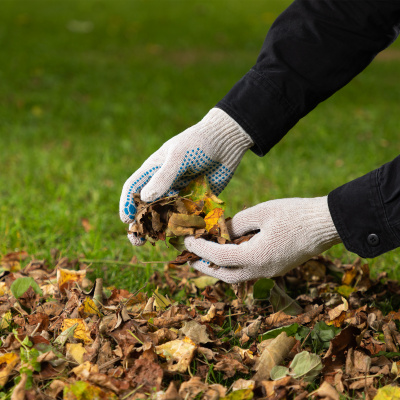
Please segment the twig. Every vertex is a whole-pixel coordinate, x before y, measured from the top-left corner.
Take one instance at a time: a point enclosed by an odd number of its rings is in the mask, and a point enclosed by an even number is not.
[[[143,387],[144,384],[142,384],[138,386],[132,391],[123,397],[122,398],[121,400],[125,400],[126,399],[135,393],[142,387]]]
[[[303,347],[306,341],[310,335],[312,331],[311,328],[308,334],[307,334],[300,347],[301,348]]]
[[[122,357],[118,357],[116,358],[104,363],[100,366],[99,365],[99,370],[100,370],[108,366],[113,364],[118,361],[121,360]]]
[[[130,334],[143,346],[143,342],[131,331],[129,329],[126,331]]]
[[[91,263],[103,263],[107,264],[124,265],[128,265],[137,267],[142,268],[146,268],[143,266],[139,265],[135,263],[121,261],[117,261],[104,259],[94,260],[96,259],[79,259],[79,261]],[[155,262],[146,262],[147,263],[157,263]],[[140,262],[140,263],[144,263],[144,262]]]
[[[38,330],[40,326],[41,323],[39,322],[36,326],[33,331],[30,335],[32,338]]]
[[[166,264],[169,262],[163,261],[139,261],[142,264]]]
[[[124,302],[121,302],[123,305],[124,306],[138,293],[144,289],[148,284],[148,282],[146,283],[140,288],[130,295],[128,299]]]

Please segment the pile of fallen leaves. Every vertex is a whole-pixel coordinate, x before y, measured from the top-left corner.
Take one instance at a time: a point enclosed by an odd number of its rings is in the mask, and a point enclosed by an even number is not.
[[[135,220],[130,229],[129,233],[145,239],[153,244],[160,240],[165,241],[169,237],[169,243],[182,253],[171,263],[182,265],[189,261],[199,260],[199,257],[185,249],[183,241],[185,236],[193,235],[197,238],[201,237],[221,244],[230,243],[239,244],[248,240],[253,236],[253,232],[238,238],[231,240],[226,224],[225,215],[225,203],[213,194],[206,176],[202,175],[192,181],[176,195],[162,198],[150,203],[145,202],[140,199],[140,194],[133,194],[137,211],[135,215]]]
[[[165,265],[164,271],[154,273],[149,284],[155,290],[130,293],[125,289],[108,288],[101,279],[89,280],[87,276],[88,266],[78,261],[55,259],[50,264],[34,259],[24,252],[6,254],[0,261],[1,273],[0,288],[0,397],[15,400],[32,399],[161,399],[298,399],[313,398],[336,399],[345,398],[390,399],[400,395],[397,381],[400,375],[400,340],[399,283],[387,279],[385,273],[371,280],[368,266],[358,261],[351,266],[321,258],[314,258],[278,280],[262,279],[242,285],[235,292],[226,284],[193,271],[186,266]]]

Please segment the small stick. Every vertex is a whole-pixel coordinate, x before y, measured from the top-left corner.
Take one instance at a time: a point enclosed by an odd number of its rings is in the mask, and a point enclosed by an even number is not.
[[[96,259],[79,259],[79,261],[90,263],[103,263],[108,264],[123,265],[127,265],[134,266],[140,268],[145,268],[145,267],[134,263],[121,261],[117,261],[104,259],[94,260]],[[147,263],[158,263],[156,262],[146,262]],[[140,262],[140,263],[144,263],[144,262]]]
[[[99,370],[100,370],[108,366],[113,364],[118,361],[121,360],[122,357],[118,357],[116,358],[111,360],[105,363],[100,366],[99,365]]]

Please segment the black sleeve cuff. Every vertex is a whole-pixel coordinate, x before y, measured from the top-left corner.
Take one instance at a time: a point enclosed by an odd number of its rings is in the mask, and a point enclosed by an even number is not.
[[[328,196],[328,204],[333,221],[341,239],[348,250],[355,253],[364,258],[371,258],[375,257],[400,246],[400,157],[367,174],[333,190]]]
[[[251,137],[255,144],[251,150],[259,156],[265,155],[298,121],[300,117],[298,112],[287,101],[278,88],[264,76],[252,69],[240,80],[236,83],[227,95],[215,106],[223,110],[235,120]]]

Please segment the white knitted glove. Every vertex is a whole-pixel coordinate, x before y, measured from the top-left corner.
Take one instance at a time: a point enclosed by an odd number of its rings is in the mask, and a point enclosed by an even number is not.
[[[317,198],[294,198],[274,200],[263,203],[240,212],[227,223],[229,232],[232,238],[239,237],[254,230],[261,230],[248,241],[238,245],[232,244],[222,245],[202,239],[196,239],[192,236],[185,238],[185,244],[187,249],[203,259],[189,264],[193,267],[206,274],[217,278],[228,283],[235,283],[265,277],[273,277],[283,275],[291,269],[305,262],[312,257],[323,252],[341,241],[333,222],[328,207],[326,196]],[[222,268],[216,269],[209,267],[210,261]]]
[[[210,182],[211,190],[217,195],[225,188],[244,154],[254,143],[248,134],[230,116],[220,109],[214,107],[200,122],[167,141],[163,146],[146,160],[143,164],[124,184],[120,200],[120,218],[125,223],[133,223],[136,209],[132,194],[140,192],[142,201],[151,202],[163,196],[175,194],[193,179],[200,175],[205,174]],[[128,233],[128,237],[133,245],[143,245],[145,240]]]

